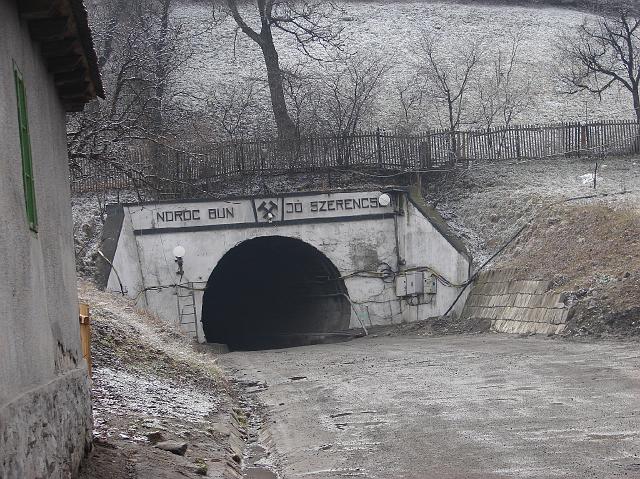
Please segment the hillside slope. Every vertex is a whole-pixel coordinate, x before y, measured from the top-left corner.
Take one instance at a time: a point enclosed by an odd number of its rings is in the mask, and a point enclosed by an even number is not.
[[[522,162],[485,163],[427,184],[425,193],[474,252],[476,268],[497,252],[524,227],[522,231],[487,268],[513,271],[512,275],[519,280],[552,280],[554,291],[564,294],[566,305],[574,307],[568,326],[569,333],[578,335],[597,334],[640,335],[640,162],[638,158],[620,159],[611,158],[600,162],[597,189],[593,189],[594,160],[559,159]]]
[[[557,205],[543,212],[510,248],[505,256],[496,266],[514,269],[523,277],[529,279],[553,279],[555,291],[565,293],[567,305],[574,306],[568,326],[572,334],[606,334],[640,335],[640,210],[628,204],[611,205],[600,202],[585,203],[578,205]]]
[[[443,176],[439,175],[423,181],[424,195],[456,229],[467,244],[477,263],[482,263],[520,228],[551,205],[571,198],[598,195],[610,195],[582,201],[588,204],[600,202],[618,207],[640,204],[640,159],[634,157],[598,159],[552,158],[520,162],[515,161],[483,162],[474,163],[467,169],[459,169]],[[598,162],[597,189],[594,190],[592,177],[596,162]]]
[[[216,365],[217,358],[209,349],[197,350],[191,341],[145,311],[138,310],[130,299],[99,291],[92,283],[81,281],[79,285],[79,298],[91,306],[91,349],[93,361],[92,394],[94,425],[94,446],[80,473],[80,479],[153,478],[158,479],[212,477],[239,477],[242,451],[244,444],[244,427],[239,420],[242,414],[240,402]],[[186,451],[176,452],[180,444]]]
[[[423,32],[438,36],[451,54],[451,61],[458,51],[473,43],[478,43],[485,60],[491,60],[499,50],[509,49],[512,37],[521,36],[522,81],[533,79],[531,108],[515,120],[521,123],[541,123],[599,118],[630,118],[629,98],[622,92],[612,89],[600,99],[591,95],[562,95],[556,76],[556,67],[561,60],[556,53],[559,37],[579,25],[588,15],[580,11],[547,6],[530,7],[517,5],[468,3],[405,1],[400,2],[364,1],[338,2],[345,12],[338,18],[348,52],[377,58],[390,64],[390,70],[379,93],[377,112],[367,126],[391,129],[398,125],[400,110],[398,89],[415,71],[416,65],[422,63],[415,47]],[[184,67],[183,73],[189,72],[184,79],[190,91],[199,91],[205,100],[246,78],[265,78],[264,62],[256,45],[241,33],[236,36],[236,24],[228,18],[207,32],[193,38],[195,55]],[[176,9],[175,16],[195,34],[211,23],[211,6],[187,1]],[[282,64],[287,68],[304,59],[289,37],[278,34],[275,39]],[[432,102],[424,106],[425,117],[418,127],[439,126],[442,105]],[[267,94],[265,90],[261,97],[263,105],[260,121],[271,123]],[[478,104],[471,100],[470,110],[476,111]],[[312,63],[306,66],[312,71],[318,67]],[[204,100],[194,106],[203,108]]]

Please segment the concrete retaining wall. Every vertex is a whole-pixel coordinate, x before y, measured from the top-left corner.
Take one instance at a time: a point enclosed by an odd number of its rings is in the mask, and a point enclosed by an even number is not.
[[[559,334],[565,331],[569,310],[564,303],[563,294],[551,291],[551,281],[527,280],[521,279],[516,271],[506,270],[496,270],[480,274],[473,287],[465,306],[463,317],[473,319],[491,321],[491,329],[497,332],[520,334],[534,333],[539,334]]]
[[[91,417],[86,413],[91,409],[90,399],[88,395],[89,383],[86,368],[75,370],[58,377],[48,384],[26,392],[11,403],[0,409],[0,449],[1,453],[0,470],[0,477],[4,479],[47,478],[66,478],[74,476],[91,444]]]

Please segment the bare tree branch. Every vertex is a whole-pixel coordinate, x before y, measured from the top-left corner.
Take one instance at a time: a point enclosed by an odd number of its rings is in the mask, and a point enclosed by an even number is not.
[[[586,20],[570,35],[564,36],[561,48],[565,64],[559,73],[560,79],[565,88],[565,92],[571,94],[584,91],[600,95],[613,86],[618,85],[628,91],[631,95],[637,120],[640,121],[640,14],[635,4],[622,2],[604,12],[595,22]]]
[[[418,68],[419,74],[424,77],[427,83],[431,86],[430,90],[434,99],[445,103],[447,118],[447,127],[450,131],[451,153],[452,157],[456,157],[458,148],[456,132],[460,127],[466,107],[466,97],[469,92],[471,81],[480,65],[481,59],[478,47],[474,44],[460,51],[457,58],[451,60],[449,53],[445,53],[439,43],[439,39],[433,36],[423,35],[418,50],[422,60]]]

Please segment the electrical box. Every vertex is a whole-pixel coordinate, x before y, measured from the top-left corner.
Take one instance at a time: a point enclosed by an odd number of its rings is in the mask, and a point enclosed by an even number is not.
[[[406,274],[407,282],[407,295],[412,296],[417,296],[423,294],[424,290],[423,272],[411,272]]]
[[[429,272],[423,272],[423,294],[437,294],[437,277],[433,274]]]
[[[399,297],[432,295],[437,293],[437,278],[433,273],[420,271],[418,272],[409,272],[397,275],[395,279],[395,283],[396,295]]]
[[[407,280],[406,276],[402,275],[397,275],[395,278],[395,284],[396,294],[398,297],[402,297],[407,296]]]

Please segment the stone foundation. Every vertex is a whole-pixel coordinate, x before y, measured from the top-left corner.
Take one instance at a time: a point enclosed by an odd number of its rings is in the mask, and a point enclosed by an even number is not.
[[[48,479],[67,478],[75,476],[85,455],[91,447],[91,427],[92,422],[89,381],[86,368],[78,368],[59,376],[45,385],[26,392],[8,404],[0,407],[0,451],[2,451],[0,466],[0,479]]]
[[[491,320],[491,330],[498,332],[520,334],[561,334],[565,329],[569,313],[569,309],[565,306],[562,294],[551,291],[552,284],[550,281],[526,280],[518,279],[517,271],[505,270],[496,270],[480,274],[471,291],[463,313],[464,318],[479,320]]]

